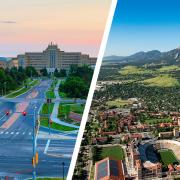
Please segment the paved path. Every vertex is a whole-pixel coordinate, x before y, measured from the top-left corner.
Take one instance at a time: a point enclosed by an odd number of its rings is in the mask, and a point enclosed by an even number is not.
[[[52,110],[51,120],[56,123],[58,123],[58,124],[70,127],[79,129],[79,126],[77,126],[73,124],[68,123],[60,120],[57,116],[58,116],[58,111],[60,102],[58,101],[56,101],[54,105],[53,112]],[[54,89],[54,94],[55,92],[56,99],[61,100],[61,99],[59,95],[59,91],[58,91],[61,81],[62,80],[59,80]]]

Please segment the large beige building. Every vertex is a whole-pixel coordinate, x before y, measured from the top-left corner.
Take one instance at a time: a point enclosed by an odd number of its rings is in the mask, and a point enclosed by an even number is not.
[[[51,43],[48,46],[43,52],[28,52],[24,54],[20,55],[17,56],[18,61],[18,65],[23,67],[32,66],[36,68],[36,70],[40,70],[41,69],[46,68],[48,72],[55,72],[53,71],[57,68],[58,70],[63,69],[69,69],[70,65],[78,65],[80,66],[85,64],[88,65],[92,66],[96,64],[96,58],[93,58],[89,57],[89,55],[85,54],[80,53],[82,52],[65,52],[60,50],[57,45]]]

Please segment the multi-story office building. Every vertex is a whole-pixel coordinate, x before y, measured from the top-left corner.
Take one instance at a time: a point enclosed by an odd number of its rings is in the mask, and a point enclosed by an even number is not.
[[[63,69],[69,70],[70,65],[78,65],[80,66],[85,64],[88,65],[92,66],[96,64],[96,58],[92,58],[88,56],[90,55],[83,54],[80,52],[65,52],[60,50],[57,45],[51,43],[48,46],[43,52],[28,52],[24,54],[20,55],[17,56],[18,60],[18,65],[23,67],[32,66],[36,68],[36,70],[40,70],[41,69],[46,68],[48,72],[55,72],[53,71],[57,68],[58,70]]]

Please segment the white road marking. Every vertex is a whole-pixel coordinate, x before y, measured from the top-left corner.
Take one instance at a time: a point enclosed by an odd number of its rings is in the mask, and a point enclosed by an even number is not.
[[[21,133],[24,135],[25,133],[26,132]]]
[[[14,134],[14,132],[9,133],[12,134]]]
[[[10,132],[5,132],[5,134],[8,134]]]
[[[44,153],[46,153],[48,149],[50,142],[50,138],[47,142],[46,146],[44,150]]]
[[[28,134],[31,135],[31,132]]]
[[[19,132],[16,132],[16,134],[19,134]]]
[[[0,134],[3,134],[5,132],[0,132]]]

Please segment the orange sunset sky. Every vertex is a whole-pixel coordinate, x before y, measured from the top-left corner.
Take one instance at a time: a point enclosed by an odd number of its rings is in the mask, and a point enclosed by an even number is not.
[[[40,51],[44,50],[51,41],[57,44],[61,50],[68,51],[78,51],[89,54],[92,56],[97,56],[102,38],[111,3],[111,0],[28,0],[6,0],[0,2],[0,57],[4,56],[8,57],[12,57],[18,54],[26,52]]]

